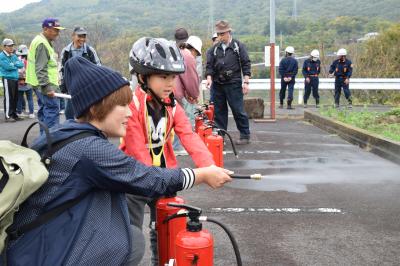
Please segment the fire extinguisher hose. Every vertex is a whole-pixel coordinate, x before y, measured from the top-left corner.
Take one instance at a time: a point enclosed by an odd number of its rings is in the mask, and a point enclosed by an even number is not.
[[[242,266],[242,262],[239,250],[238,245],[232,233],[225,225],[218,221],[211,218],[205,217],[203,216],[201,220],[203,220],[214,223],[218,225],[223,228],[223,229],[227,234],[232,244],[236,258],[237,264],[238,266]]]
[[[217,131],[220,131],[227,135],[229,139],[232,146],[233,151],[236,157],[238,158],[238,154],[237,153],[236,148],[233,141],[231,136],[230,135],[226,130],[217,128]]]

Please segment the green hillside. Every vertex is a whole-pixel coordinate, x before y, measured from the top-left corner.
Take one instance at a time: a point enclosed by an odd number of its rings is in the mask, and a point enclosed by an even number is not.
[[[119,35],[123,32],[157,32],[162,34],[169,33],[178,26],[185,26],[198,35],[208,35],[210,10],[214,10],[211,15],[214,20],[225,19],[231,21],[236,33],[241,35],[246,34],[264,34],[268,32],[267,23],[269,19],[269,1],[261,0],[246,1],[232,0],[204,1],[182,0],[77,0],[43,0],[38,3],[33,3],[15,12],[0,14],[0,27],[14,35],[32,37],[40,28],[40,21],[45,17],[58,17],[64,25],[70,28],[77,24],[89,26],[100,26],[114,36]],[[297,0],[298,18],[307,20],[332,19],[338,16],[353,16],[371,18],[379,18],[394,21],[399,21],[400,0],[392,0],[374,1],[368,0],[339,0],[333,1],[329,0]],[[277,19],[284,21],[292,15],[293,7],[293,0],[276,0],[277,10]],[[210,9],[210,3],[212,3],[214,8]]]

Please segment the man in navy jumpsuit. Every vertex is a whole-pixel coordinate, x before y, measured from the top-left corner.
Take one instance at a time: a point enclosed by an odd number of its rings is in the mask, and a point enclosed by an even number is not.
[[[304,108],[307,108],[307,103],[312,89],[313,96],[316,102],[316,107],[319,108],[319,92],[318,94],[319,79],[320,69],[321,63],[319,59],[319,51],[314,49],[311,53],[311,57],[304,62],[302,70],[303,75],[305,79],[305,85],[304,104]]]
[[[283,102],[286,96],[286,88],[288,87],[287,109],[294,109],[292,106],[293,96],[295,81],[295,77],[298,72],[298,64],[297,60],[293,57],[294,51],[294,47],[288,46],[285,50],[286,55],[281,61],[279,65],[279,73],[281,77],[281,89],[279,94],[280,98],[280,104],[279,108],[283,108]]]
[[[341,93],[341,87],[343,90],[345,97],[348,101],[348,108],[352,108],[352,102],[351,93],[349,89],[349,84],[352,73],[352,62],[346,58],[347,54],[346,50],[342,48],[337,51],[338,59],[335,60],[330,67],[329,73],[331,77],[335,76],[335,97],[334,95],[335,103],[335,108],[339,108],[339,104]]]

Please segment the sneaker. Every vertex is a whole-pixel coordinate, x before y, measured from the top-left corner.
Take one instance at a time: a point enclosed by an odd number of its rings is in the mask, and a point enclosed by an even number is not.
[[[29,118],[31,119],[35,119],[35,114],[31,113],[33,114],[29,114]]]
[[[334,107],[334,108],[338,109],[340,106],[339,104],[335,104]]]
[[[280,104],[278,108],[281,109],[283,109],[283,104]]]
[[[235,143],[237,145],[243,145],[250,144],[250,139],[238,139],[240,140],[236,140]]]
[[[303,107],[304,108],[306,109],[307,108],[307,104],[305,103]]]
[[[65,112],[64,108],[63,110],[61,110],[60,109],[59,114],[64,114]]]
[[[316,108],[320,108],[320,105],[318,104],[316,104]]]
[[[288,110],[292,110],[295,109],[292,105],[288,105],[287,108]]]
[[[347,107],[348,109],[352,109],[352,104],[350,102]]]
[[[27,114],[23,112],[22,113],[18,113],[16,114],[20,117],[28,117],[28,114]]]
[[[173,151],[175,152],[173,153],[177,156],[184,156],[188,155],[187,151],[182,149],[182,150]]]

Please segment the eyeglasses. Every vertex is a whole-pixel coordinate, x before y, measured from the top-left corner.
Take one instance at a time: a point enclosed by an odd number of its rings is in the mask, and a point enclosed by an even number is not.
[[[223,36],[228,32],[223,32],[221,33],[217,33],[217,36]]]

